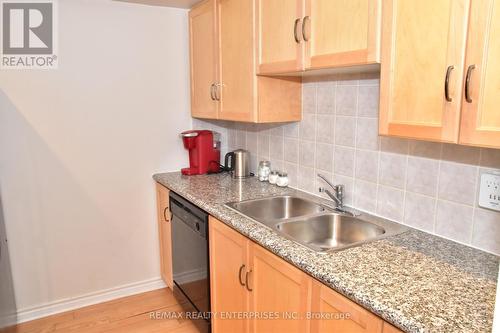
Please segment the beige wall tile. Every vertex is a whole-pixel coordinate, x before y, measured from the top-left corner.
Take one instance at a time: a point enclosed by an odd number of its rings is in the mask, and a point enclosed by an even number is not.
[[[403,218],[403,210],[404,192],[400,190],[390,187],[379,185],[378,189],[377,200],[377,213],[382,216],[397,222],[401,222]]]
[[[435,196],[436,194],[438,179],[438,175],[439,161],[429,159],[414,157],[408,157],[406,189],[413,192],[430,196]]]
[[[500,253],[500,214],[486,209],[476,208],[474,216],[474,222],[472,238],[472,245],[486,250],[490,252],[496,253]]]
[[[353,147],[355,146],[355,134],[356,118],[354,117],[337,116],[335,120],[335,144],[337,145]]]
[[[343,115],[354,116],[356,115],[357,99],[357,86],[336,86],[336,105],[335,110],[337,115]]]
[[[328,172],[332,172],[333,168],[333,145],[329,144],[320,143],[316,143],[316,160],[315,165],[316,169],[317,169]]]
[[[464,204],[473,205],[475,200],[477,172],[478,174],[478,167],[448,162],[441,162],[438,195],[439,198]]]
[[[405,200],[404,223],[408,225],[416,228],[422,230],[433,233],[434,229],[435,209],[436,199],[431,197],[421,195],[410,192],[407,192]]]
[[[345,147],[336,146],[334,154],[334,173],[346,176],[352,177],[354,174],[354,158],[355,150],[351,148]]]
[[[469,243],[472,229],[472,223],[473,207],[462,205],[447,201],[438,200],[435,231],[438,235],[446,237],[450,239],[464,243]]]
[[[355,164],[355,176],[356,178],[372,182],[377,182],[378,172],[378,152],[372,151],[356,150],[355,159],[356,157]]]
[[[356,136],[356,148],[360,149],[375,150],[379,150],[378,122],[378,118],[363,118],[357,117]]]
[[[396,187],[401,189],[404,188],[406,176],[407,163],[407,159],[406,155],[402,155],[382,152],[380,153],[379,178],[379,182],[382,184],[391,186]]]

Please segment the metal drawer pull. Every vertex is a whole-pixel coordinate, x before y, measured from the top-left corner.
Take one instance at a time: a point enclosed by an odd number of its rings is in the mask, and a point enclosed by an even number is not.
[[[163,214],[165,222],[169,222],[169,219],[167,218],[167,214],[166,214],[169,207],[167,206],[166,206],[163,211]]]
[[[215,84],[213,82],[210,87],[210,95],[212,100],[215,100],[214,91]]]
[[[297,18],[294,23],[294,38],[296,42],[296,43],[300,43],[300,36],[299,38],[297,30],[298,26],[298,25],[301,20],[300,18]]]
[[[446,101],[451,102],[452,102],[452,99],[449,94],[449,80],[451,73],[454,68],[454,66],[448,66],[445,79],[445,97]]]
[[[472,73],[472,72],[475,68],[475,65],[470,65],[467,70],[465,86],[465,98],[468,103],[472,103],[472,99],[470,95],[470,81]]]
[[[242,280],[242,279],[241,275],[243,270],[245,267],[244,263],[240,268],[239,271],[238,276],[239,282],[241,286],[245,286],[245,284]]]
[[[248,271],[250,272],[246,272],[245,281],[246,289],[251,292],[252,290],[253,292],[253,289],[249,287],[248,278],[250,273],[252,273],[252,270]]]
[[[310,38],[306,37],[306,21],[309,21],[310,19],[310,17],[309,16],[305,16],[302,23],[302,32],[303,40],[307,42],[309,39]]]

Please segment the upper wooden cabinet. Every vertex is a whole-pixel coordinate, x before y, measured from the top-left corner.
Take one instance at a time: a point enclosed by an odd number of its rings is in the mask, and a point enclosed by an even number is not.
[[[198,118],[219,119],[260,123],[275,122],[297,121],[301,119],[301,79],[297,77],[285,77],[273,78],[256,76],[256,42],[254,37],[255,29],[255,8],[253,0],[206,0],[193,8],[189,13],[190,33],[191,85],[192,116]]]
[[[465,42],[468,14],[468,0],[422,0],[418,1],[384,0],[383,17],[380,111],[380,134],[448,142],[457,142],[459,125]]]
[[[193,117],[206,118],[217,118],[217,105],[215,102],[215,85],[217,81],[217,53],[215,37],[216,36],[215,23],[215,1],[207,1],[192,9],[189,15],[190,50],[191,96],[191,112]]]
[[[273,0],[257,0],[257,35],[259,40],[258,49],[258,74],[270,74],[294,72],[305,70],[373,64],[380,62],[379,51],[379,45],[381,10],[381,0],[291,0],[287,1]]]
[[[467,45],[466,62],[466,79],[468,79],[464,85],[464,91],[469,91],[463,94],[462,117],[459,143],[464,144],[500,148],[500,24],[500,1],[488,0],[472,1]]]
[[[500,114],[497,107],[500,102],[500,43],[500,2],[492,0],[479,1],[461,0],[424,0],[420,1],[386,0],[383,9],[382,58],[380,92],[380,134],[444,142],[500,148]]]
[[[303,15],[303,0],[257,0],[256,3],[258,46],[258,74],[268,74],[292,72],[299,72],[303,70],[303,58],[304,54],[303,45],[301,42],[301,18]]]

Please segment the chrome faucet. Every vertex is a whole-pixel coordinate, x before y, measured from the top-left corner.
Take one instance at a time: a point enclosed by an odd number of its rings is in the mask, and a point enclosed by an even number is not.
[[[318,177],[322,179],[324,181],[332,188],[333,192],[333,193],[328,189],[322,188],[324,187],[319,187],[319,192],[322,193],[326,193],[336,204],[336,208],[340,210],[344,210],[343,209],[344,185],[334,185],[324,176],[318,173]]]

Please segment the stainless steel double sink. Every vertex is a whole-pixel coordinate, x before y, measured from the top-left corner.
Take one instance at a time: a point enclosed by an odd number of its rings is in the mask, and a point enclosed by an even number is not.
[[[356,215],[345,211],[340,211],[315,201],[298,196],[284,195],[227,203],[226,206],[235,210],[241,214],[254,220],[276,231],[284,236],[317,252],[326,252],[339,250],[354,246],[404,232],[409,229],[393,222],[367,214]]]

